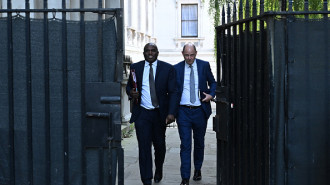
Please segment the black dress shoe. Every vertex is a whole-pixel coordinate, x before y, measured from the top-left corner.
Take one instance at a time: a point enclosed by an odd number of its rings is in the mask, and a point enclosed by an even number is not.
[[[189,179],[182,179],[182,181],[180,185],[189,185]]]
[[[198,181],[202,179],[201,170],[195,170],[193,178],[194,181]]]
[[[154,181],[155,183],[159,183],[162,179],[163,175],[162,176],[162,171],[160,171],[156,170],[155,173],[154,177]]]

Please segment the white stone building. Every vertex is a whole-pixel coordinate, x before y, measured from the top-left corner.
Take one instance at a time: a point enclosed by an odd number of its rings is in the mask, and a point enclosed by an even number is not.
[[[125,16],[125,40],[125,54],[131,56],[134,62],[141,60],[143,60],[143,46],[148,42],[155,42],[157,45],[160,52],[159,59],[175,64],[183,59],[181,53],[183,45],[188,42],[192,42],[196,45],[198,52],[198,56],[197,57],[208,61],[215,65],[214,50],[214,30],[211,18],[208,13],[208,0],[203,1],[201,0],[124,0]]]

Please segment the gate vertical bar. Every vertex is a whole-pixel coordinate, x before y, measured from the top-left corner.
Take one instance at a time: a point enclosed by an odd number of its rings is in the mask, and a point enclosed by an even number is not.
[[[250,87],[249,93],[250,91],[249,100],[250,107],[249,109],[251,113],[250,116],[250,131],[251,137],[250,139],[252,148],[252,154],[251,158],[252,168],[251,173],[252,171],[251,180],[251,184],[257,184],[258,170],[257,172],[258,166],[258,161],[259,157],[258,152],[257,128],[256,115],[257,114],[256,109],[256,80],[257,72],[256,68],[257,64],[257,21],[255,18],[252,22],[252,49],[251,53],[250,70],[249,72],[250,76],[249,88]],[[257,15],[257,9],[256,0],[252,0],[252,17],[258,16]]]
[[[225,154],[224,158],[229,160],[224,160],[225,164],[225,167],[226,174],[225,178],[227,179],[226,181],[227,185],[232,184],[232,176],[231,169],[232,169],[231,165],[233,162],[233,152],[230,147],[233,143],[232,139],[233,137],[233,133],[232,112],[233,111],[229,110],[228,127],[228,141],[224,143],[225,150]],[[226,41],[227,39],[226,52],[226,70],[228,71],[226,75],[226,82],[228,90],[228,93],[226,93],[229,102],[232,102],[232,95],[233,87],[231,83],[231,73],[232,75],[231,67],[232,62],[231,59],[232,52],[231,54],[232,48],[231,27],[227,27],[227,36]],[[227,3],[227,23],[231,23],[231,11],[229,3]]]
[[[226,30],[224,29],[223,28],[221,37],[222,39],[222,52],[221,57],[222,71],[221,88],[222,88],[227,85],[226,83],[227,81],[226,80],[228,71],[227,70],[227,64],[226,59],[227,61],[226,52],[227,43],[226,40]],[[226,164],[225,158],[226,154],[225,145],[224,141],[219,140],[220,146],[220,160],[221,173],[220,171],[221,177],[220,175],[221,179],[220,184],[227,185],[227,180],[226,176],[227,172],[226,173],[225,162]],[[226,24],[225,18],[225,7],[223,4],[222,19],[222,24]],[[222,94],[221,98],[224,98],[224,94],[225,94],[224,90],[222,90]]]
[[[238,183],[239,185],[243,184],[244,180],[243,166],[244,166],[243,160],[244,158],[244,140],[243,129],[244,125],[243,120],[243,104],[242,100],[243,94],[243,87],[242,89],[243,83],[243,78],[244,80],[243,71],[244,50],[244,42],[243,23],[239,23],[239,49],[238,53],[239,57],[238,62],[238,75],[239,73],[238,80],[238,96],[239,98],[237,103],[238,109],[238,113],[239,121],[238,119],[239,125],[239,130],[240,136],[238,141],[239,145],[238,164],[238,174],[239,172],[238,179]],[[240,0],[239,3],[239,20],[243,20],[243,4],[242,0]]]
[[[263,22],[262,20],[258,20],[259,26],[259,34],[255,33],[255,38],[256,38],[255,42],[260,44],[257,46],[255,56],[257,60],[256,61],[256,81],[255,85],[256,91],[256,110],[255,108],[256,114],[255,113],[256,123],[256,133],[257,153],[258,155],[256,156],[257,162],[257,175],[256,180],[257,184],[263,184],[262,178],[264,169],[262,168],[263,162],[263,147],[262,143],[263,141],[262,134],[263,134],[262,129],[263,128],[262,121],[262,111],[263,113],[262,104],[262,84],[263,86],[262,79],[262,63],[263,47],[261,43],[262,42],[263,28]],[[259,10],[260,8],[260,14],[262,14],[264,10],[264,1],[262,0],[260,3]],[[259,42],[258,43],[258,38],[259,38]],[[258,27],[256,27],[257,31]]]
[[[221,36],[221,31],[217,29],[216,31],[216,35],[218,36],[216,40],[217,48],[217,68],[217,87],[220,87],[221,83],[220,79],[221,79],[222,72],[221,59],[221,52],[222,54],[221,47],[221,41],[220,39],[222,35]],[[217,185],[220,185],[220,175],[219,175],[221,170],[220,167],[220,152],[219,148],[220,146],[218,138],[217,139],[217,155],[216,160],[217,158],[216,169],[217,173],[216,182]],[[215,123],[213,123],[213,130],[217,130],[215,129],[219,127],[219,126],[217,122]],[[217,108],[218,106],[218,101],[217,103]],[[217,110],[218,112],[218,107]],[[218,132],[217,135],[218,137]],[[218,100],[218,97],[217,98]]]
[[[323,29],[325,37],[324,40],[324,47],[323,47],[325,55],[325,61],[328,61],[326,64],[325,69],[327,70],[325,73],[326,75],[327,73],[329,78],[329,69],[330,67],[329,62],[330,61],[329,52],[328,52],[330,47],[329,44],[329,34],[327,34],[327,30],[329,30],[330,28],[330,24],[323,24],[324,29]],[[324,83],[325,81],[324,87],[327,87],[326,92],[329,92],[329,87],[327,77],[325,74],[325,78]],[[324,0],[323,7],[324,11],[328,11],[327,10],[328,5],[327,0]],[[325,139],[327,141],[325,145],[326,146],[330,146],[330,137],[328,134]],[[324,122],[326,130],[330,131],[329,121],[326,121]],[[329,21],[329,15],[325,14],[323,18],[323,21]],[[325,165],[329,167],[330,165],[330,160],[328,157]],[[330,151],[329,147],[326,147],[325,153],[329,155]],[[326,106],[325,108],[325,112],[330,112],[329,107],[330,106]],[[326,96],[325,102],[330,102],[329,97],[330,96]],[[326,120],[329,120],[329,116],[328,119]],[[329,180],[328,181],[329,183]]]
[[[15,161],[14,136],[14,107],[13,86],[13,45],[12,24],[12,13],[8,11],[7,16],[7,24],[8,24],[7,28],[7,32],[8,40],[7,39],[8,47],[8,90],[9,110],[9,116],[8,114],[9,120],[9,142],[10,140],[9,147],[9,155],[10,175],[10,181],[11,185],[15,185]],[[11,0],[7,0],[7,9],[12,9],[12,5]]]
[[[109,149],[110,153],[110,183],[111,185],[115,185],[116,184],[117,168],[117,152],[115,144],[116,144],[116,136],[115,138],[116,133],[115,124],[113,120],[113,115],[114,114],[110,113],[109,122],[110,120],[110,138],[112,138],[112,142],[111,140]]]
[[[115,82],[121,82],[122,78],[123,78],[122,71],[122,63],[124,55],[124,35],[123,37],[124,29],[124,16],[122,8],[121,10],[116,10],[117,30],[117,55],[116,66],[115,71],[116,75],[114,79]],[[118,143],[119,145],[117,149],[118,153],[118,185],[124,185],[124,151],[121,145],[121,144],[120,140]],[[122,130],[118,131],[121,132],[121,131]]]
[[[69,157],[68,134],[68,82],[67,65],[68,67],[67,60],[67,26],[66,15],[66,11],[63,11],[62,14],[62,65],[63,95],[63,138],[64,164],[64,184],[69,184],[69,176],[68,178],[69,170],[69,166],[68,161]],[[66,1],[62,0],[62,8],[66,10]]]
[[[231,82],[232,80],[231,86],[233,90],[232,95],[232,101],[231,99],[232,104],[233,118],[232,122],[233,126],[233,133],[232,144],[238,147],[232,147],[233,149],[233,164],[237,165],[239,153],[239,135],[238,113],[237,104],[238,100],[237,96],[238,73],[238,48],[237,43],[238,45],[237,30],[237,24],[233,26],[233,50],[231,68],[232,66],[232,71]],[[232,176],[231,177],[232,184],[235,185],[237,184],[237,180],[239,177],[238,172],[238,168],[233,166],[231,172]],[[237,21],[237,16],[236,3],[235,1],[233,4],[233,22]]]
[[[103,28],[102,15],[104,14],[98,13],[98,36],[97,34],[98,40],[97,39],[98,47],[98,80],[99,82],[103,82],[103,30],[102,32]],[[99,0],[98,4],[98,8],[102,8],[103,6],[103,0]]]
[[[304,3],[304,10],[307,12],[309,8],[309,4],[308,0],[305,0]],[[305,20],[308,20],[309,17],[308,14],[305,14]]]
[[[121,82],[122,78],[123,78],[122,71],[122,61],[124,60],[123,58],[125,54],[124,51],[124,35],[123,37],[124,29],[124,15],[123,10],[116,9],[117,30],[117,58],[115,72],[115,82]]]
[[[27,140],[28,154],[27,159],[29,160],[28,162],[28,166],[29,170],[28,175],[29,183],[33,184],[33,164],[32,135],[32,96],[31,79],[32,81],[31,74],[31,48],[30,27],[30,13],[28,10],[26,13],[25,25],[26,49],[26,75],[27,105],[27,136],[28,142]],[[29,0],[25,0],[25,9],[29,10],[30,9],[30,5]]]
[[[221,75],[218,88],[219,95],[220,96],[216,98],[223,99],[224,99],[223,95],[225,94],[223,89],[224,83],[225,85],[226,73],[226,61],[225,63],[226,58],[225,53],[226,49],[225,44],[226,46],[225,29],[220,29],[218,35],[219,33],[220,37],[218,40],[218,50],[219,60],[218,64],[220,65],[220,75]],[[223,157],[225,153],[224,143],[221,139],[221,137],[220,133],[217,133],[217,170],[218,174],[217,179],[217,183],[218,185],[222,184],[226,184],[224,165],[224,157]],[[223,4],[222,10],[221,17],[220,15],[221,23],[221,24],[225,24],[225,7]],[[222,102],[217,102],[220,108]],[[217,123],[219,128],[220,130],[220,123]]]
[[[323,0],[323,11],[327,11],[328,7],[328,1],[327,0]],[[329,19],[327,14],[324,14],[323,17],[324,21],[325,20]]]
[[[286,11],[287,0],[282,0],[281,3],[281,11]]]
[[[216,54],[217,60],[217,86],[220,86],[222,71],[221,69],[220,58],[221,51],[220,50],[221,44],[219,40],[219,38],[216,39],[217,49],[217,56]],[[215,6],[217,7],[219,6],[218,1],[215,1]],[[221,36],[219,31],[217,29],[216,31],[216,35],[220,35]]]
[[[284,176],[284,180],[285,184],[288,184],[288,172],[289,166],[288,149],[288,113],[289,107],[288,103],[289,99],[288,100],[289,90],[289,69],[288,62],[289,64],[288,56],[289,58],[288,45],[289,35],[290,35],[288,27],[288,22],[290,22],[293,20],[289,17],[292,17],[292,15],[288,15],[285,19],[284,24],[284,61],[285,65],[284,80],[284,161],[285,165]],[[292,0],[289,0],[289,4],[288,11],[292,11]]]
[[[309,54],[310,49],[309,44],[305,44],[304,49],[303,47],[305,58],[305,65],[306,65],[302,81],[303,81],[307,84],[311,84],[311,78],[310,61],[310,52]],[[306,139],[306,151],[308,151],[304,154],[310,159],[313,158],[311,142],[310,143],[311,133],[311,129],[312,129],[310,124],[305,125],[307,128],[304,133],[304,139]],[[305,99],[304,99],[307,110],[311,107],[311,102],[310,95],[309,93],[305,93]],[[305,0],[304,7],[305,12],[309,11],[309,5],[308,0]],[[305,39],[306,43],[310,43],[310,38],[309,34],[305,34],[304,41]],[[307,25],[306,23],[304,27],[305,31],[303,32],[308,33],[310,32],[308,23]],[[310,115],[306,116],[306,122],[311,124],[312,120],[310,119]],[[310,177],[306,179],[306,183],[309,184],[313,184],[311,181],[312,177]],[[307,167],[306,172],[307,174],[311,174],[312,169]],[[308,22],[309,17],[307,13],[305,16],[305,21]],[[311,111],[307,111],[307,114],[310,114]],[[289,63],[291,59],[291,57],[290,56]]]
[[[81,80],[80,84],[81,88],[81,117],[82,125],[86,124],[85,116],[86,115],[82,114],[86,112],[85,101],[85,74],[85,45],[86,47],[85,40],[85,12],[81,11],[83,12],[80,12],[80,76]],[[86,159],[85,150],[84,127],[81,127],[81,153],[82,173],[82,185],[86,185],[87,180],[86,171]],[[84,7],[84,0],[80,0],[80,8],[83,9]]]
[[[244,154],[245,158],[244,171],[246,172],[245,176],[245,180],[244,184],[249,185],[250,185],[251,173],[249,169],[250,166],[252,166],[251,159],[251,154],[249,150],[251,148],[251,144],[252,144],[250,139],[251,137],[249,130],[250,130],[250,123],[249,98],[250,90],[249,83],[250,79],[249,75],[250,53],[250,22],[246,22],[245,25],[245,40],[244,47],[246,48],[245,53],[245,59],[243,65],[243,77],[244,75],[243,84],[243,112],[244,116],[243,125],[243,135],[245,143],[243,146],[244,146]],[[246,0],[245,19],[250,18],[250,1]]]
[[[269,180],[269,149],[268,151],[269,145],[269,127],[268,122],[269,114],[267,110],[269,106],[268,101],[269,96],[267,96],[269,88],[267,86],[266,79],[268,78],[268,74],[267,67],[268,66],[266,57],[267,49],[267,40],[265,30],[265,21],[262,19],[260,19],[260,51],[261,49],[260,56],[260,75],[261,83],[257,83],[261,85],[260,89],[261,103],[261,128],[259,127],[261,131],[261,136],[262,144],[261,142],[262,150],[261,148],[262,163],[260,168],[261,170],[261,174],[262,178],[261,180],[261,184],[266,184]],[[264,13],[264,0],[261,0],[260,5],[260,14]]]
[[[45,94],[45,128],[46,142],[45,140],[46,147],[45,145],[46,150],[45,155],[46,153],[45,159],[46,157],[46,180],[47,184],[51,184],[51,163],[50,138],[50,98],[49,71],[49,37],[48,32],[49,34],[48,21],[48,12],[44,12],[44,72]],[[48,0],[44,0],[44,9],[48,9]]]
[[[293,4],[293,0],[289,0],[289,7],[288,11],[293,11],[293,7],[292,9]]]
[[[98,161],[99,163],[99,180],[98,185],[104,185],[104,156],[103,149],[104,148],[100,147],[98,149],[98,153],[99,157],[98,155],[99,161]]]

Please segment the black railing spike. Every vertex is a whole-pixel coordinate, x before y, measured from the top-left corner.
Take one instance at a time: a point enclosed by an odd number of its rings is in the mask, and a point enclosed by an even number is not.
[[[304,3],[304,10],[307,11],[309,10],[309,4],[308,0],[305,0]],[[308,19],[308,15],[306,13],[305,18],[306,19]]]
[[[327,0],[323,0],[323,7],[324,11],[327,11],[328,9],[328,4]]]
[[[256,0],[253,0],[253,16],[256,16],[257,14],[257,5]]]
[[[249,0],[246,0],[246,7],[245,11],[246,13],[245,18],[249,18],[250,16],[250,5]]]
[[[264,13],[264,0],[260,0],[260,14]]]
[[[243,18],[243,2],[242,1],[244,0],[240,0],[239,3],[240,3],[239,6],[239,19],[242,20]]]
[[[293,5],[293,0],[289,0],[289,11],[293,11],[292,7]]]
[[[222,24],[221,22],[222,25],[226,24],[225,19],[225,7],[223,4],[222,13]]]
[[[230,23],[231,21],[231,12],[229,2],[227,5],[227,23]]]
[[[281,7],[281,11],[286,11],[286,8],[287,0],[282,0]]]
[[[236,13],[237,15],[236,3],[235,1],[233,4],[233,21],[236,21],[237,20],[237,16]]]
[[[305,0],[304,3],[304,10],[307,11],[308,11],[309,7],[308,9],[309,6],[309,4],[308,0]]]

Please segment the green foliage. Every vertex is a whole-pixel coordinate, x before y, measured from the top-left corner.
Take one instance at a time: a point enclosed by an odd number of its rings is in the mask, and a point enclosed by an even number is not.
[[[239,0],[209,0],[209,14],[213,17],[214,23],[215,27],[216,26],[220,24],[220,18],[222,6],[228,4],[232,4],[236,1],[237,9],[239,9]],[[280,11],[281,7],[281,1],[279,0],[264,0],[264,12],[271,11]],[[323,1],[325,0],[308,0],[309,7],[308,8],[309,11],[318,11],[323,10]],[[292,0],[293,4],[293,8],[292,6],[293,11],[304,11],[305,1],[306,0]],[[246,8],[246,4],[247,0],[242,0],[243,8],[243,19],[245,16]],[[257,14],[259,14],[260,10],[260,0],[256,0],[257,6]],[[253,0],[249,0],[250,8],[250,16],[252,16],[252,11],[253,5],[252,7]],[[288,9],[289,0],[287,0],[287,11]],[[330,4],[328,1],[328,11],[330,7]],[[314,18],[319,18],[322,16],[318,15],[320,16],[318,16]]]
[[[209,2],[209,8],[208,10],[209,14],[213,19],[213,23],[214,27],[220,25],[221,14],[222,12],[222,8],[224,5],[236,3],[237,7],[237,10],[239,10],[239,4],[240,4],[239,0],[208,0]],[[323,10],[323,1],[325,0],[292,0],[293,3],[292,8],[293,11],[304,11],[305,1],[308,1],[309,6],[308,7],[308,11],[318,11]],[[264,0],[264,12],[271,11],[280,11],[281,9],[281,1],[277,0]],[[244,17],[245,19],[246,11],[246,4],[247,0],[242,0],[243,19]],[[311,19],[317,19],[322,18],[322,15],[309,15],[310,20]],[[261,14],[260,13],[260,0],[256,0],[257,6],[257,15]],[[252,10],[253,6],[252,7],[253,0],[249,0],[250,16],[251,18],[252,14]],[[329,0],[328,1],[328,12],[330,8],[330,5]],[[216,49],[216,37],[214,43],[215,47],[215,51]],[[287,11],[288,9],[289,0],[287,0]],[[301,18],[305,16],[301,15],[299,16],[295,16]],[[203,3],[206,0],[202,0]]]

